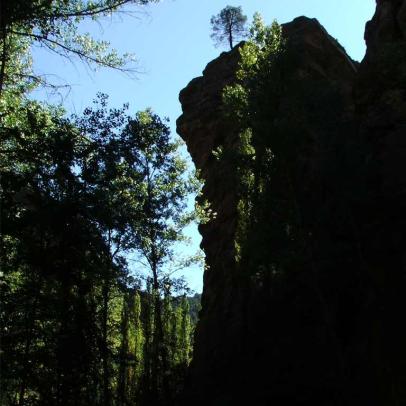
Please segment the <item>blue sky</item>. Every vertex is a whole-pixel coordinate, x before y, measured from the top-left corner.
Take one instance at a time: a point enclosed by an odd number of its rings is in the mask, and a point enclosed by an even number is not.
[[[149,5],[133,15],[121,14],[102,20],[99,24],[87,23],[83,25],[82,30],[92,32],[94,36],[109,41],[117,51],[134,53],[138,61],[138,68],[141,72],[135,80],[121,73],[108,70],[93,72],[79,63],[73,64],[36,50],[34,56],[35,69],[42,73],[53,73],[72,85],[70,92],[63,98],[63,103],[68,112],[79,113],[92,102],[96,93],[100,91],[108,94],[112,106],[119,106],[126,102],[130,103],[131,113],[150,107],[161,116],[169,117],[173,133],[175,133],[175,120],[182,113],[178,98],[179,91],[186,86],[191,79],[200,75],[206,64],[218,55],[223,49],[214,47],[210,35],[210,18],[227,5],[242,6],[243,11],[250,19],[256,10],[261,13],[267,23],[271,23],[274,18],[280,23],[287,22],[300,15],[317,18],[330,34],[341,43],[353,59],[361,60],[365,52],[363,36],[365,23],[372,17],[375,7],[375,0],[242,0],[238,1],[208,0],[163,0],[158,4]],[[202,291],[202,270],[191,270],[185,275],[193,290]],[[190,232],[196,248],[200,241],[197,230],[193,228]],[[42,99],[45,95],[41,92],[36,95]]]

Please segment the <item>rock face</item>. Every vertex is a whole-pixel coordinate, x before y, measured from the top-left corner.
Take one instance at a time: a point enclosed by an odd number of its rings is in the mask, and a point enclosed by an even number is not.
[[[400,314],[406,307],[405,264],[406,141],[405,134],[406,108],[406,68],[405,63],[406,1],[402,0],[377,1],[377,12],[366,29],[367,53],[360,66],[352,61],[341,47],[316,20],[301,17],[283,26],[289,58],[276,74],[284,90],[275,102],[273,128],[289,147],[289,186],[294,192],[294,204],[298,209],[310,248],[295,266],[297,270],[283,283],[273,280],[265,286],[243,276],[235,258],[235,237],[238,219],[237,204],[237,180],[232,168],[212,154],[219,146],[225,151],[234,149],[238,141],[238,126],[225,116],[221,97],[223,88],[234,81],[239,59],[238,48],[223,54],[207,66],[202,77],[194,79],[180,94],[183,112],[177,123],[178,129],[205,181],[203,193],[218,216],[200,229],[208,267],[205,273],[201,315],[197,330],[194,357],[191,369],[187,404],[218,405],[250,404],[255,405],[352,405],[397,405],[406,403],[406,334]],[[283,178],[275,180],[274,193],[282,194],[288,183]],[[262,241],[274,250],[271,241]]]
[[[406,96],[406,0],[378,0],[375,14],[366,27],[365,38],[367,45],[366,55],[361,64],[354,92],[356,107],[357,136],[356,143],[360,153],[358,169],[359,183],[364,189],[362,197],[353,201],[354,212],[363,260],[363,266],[369,278],[369,299],[363,311],[363,324],[364,328],[363,351],[370,363],[369,373],[378,404],[406,404],[406,333],[404,324],[400,322],[406,305],[406,253],[405,249],[406,235]]]
[[[229,169],[218,162],[212,152],[221,145],[228,149],[233,148],[238,138],[237,128],[224,118],[221,95],[223,87],[234,82],[239,59],[239,49],[235,48],[232,52],[223,54],[207,66],[201,78],[196,78],[181,92],[180,97],[184,113],[177,121],[178,132],[187,142],[188,149],[197,168],[201,170],[201,174],[205,181],[203,192],[204,198],[208,200],[217,217],[208,223],[199,227],[203,237],[202,246],[205,252],[207,268],[204,275],[204,288],[202,298],[202,309],[197,329],[193,372],[190,382],[194,405],[199,398],[203,403],[207,397],[202,394],[207,390],[214,390],[216,394],[213,399],[222,394],[216,388],[218,382],[228,378],[223,372],[227,370],[234,353],[239,352],[240,340],[232,340],[230,335],[241,333],[242,321],[238,316],[241,301],[234,297],[235,292],[234,275],[234,237],[237,218],[235,187],[232,183],[223,184],[222,179],[229,179]]]

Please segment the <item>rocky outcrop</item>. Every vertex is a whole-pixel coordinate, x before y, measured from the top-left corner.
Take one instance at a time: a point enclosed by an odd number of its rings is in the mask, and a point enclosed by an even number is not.
[[[275,177],[272,194],[283,196],[287,187],[294,191],[289,194],[290,203],[300,212],[301,227],[306,237],[306,252],[296,261],[290,261],[291,270],[283,283],[275,279],[259,284],[242,272],[235,259],[235,236],[238,218],[237,176],[227,161],[217,160],[213,152],[219,147],[226,151],[235,149],[238,139],[238,127],[224,114],[221,94],[224,87],[234,81],[239,59],[238,47],[222,55],[207,66],[202,77],[194,79],[180,94],[183,112],[177,123],[178,129],[205,181],[203,194],[218,215],[213,221],[200,227],[208,268],[205,273],[201,315],[198,327],[188,393],[194,404],[211,405],[246,404],[315,405],[396,405],[405,403],[406,337],[398,310],[406,308],[404,233],[406,191],[404,167],[406,161],[405,120],[406,57],[405,48],[406,1],[398,0],[377,1],[377,12],[366,28],[367,54],[360,66],[351,60],[342,48],[316,20],[300,17],[282,27],[288,51],[275,76],[282,89],[272,111],[272,132],[281,136],[289,155],[286,159],[289,177]],[[270,239],[259,242],[273,252],[275,243]],[[274,219],[262,227],[272,229]]]
[[[363,258],[363,268],[370,287],[368,300],[364,306],[361,326],[362,330],[358,336],[363,338],[362,352],[369,363],[369,378],[372,383],[377,404],[393,405],[406,403],[406,328],[400,321],[406,305],[406,253],[405,249],[406,235],[406,61],[406,0],[378,0],[375,14],[366,27],[365,38],[367,46],[366,56],[361,64],[354,92],[357,128],[355,146],[359,152],[359,161],[357,167],[357,181],[361,191],[352,202],[355,221],[360,243],[359,248]]]
[[[217,389],[219,380],[228,379],[221,374],[229,367],[229,362],[238,351],[239,340],[232,340],[231,334],[237,336],[241,333],[242,321],[238,316],[233,320],[230,318],[237,316],[241,300],[236,299],[233,279],[235,275],[234,237],[237,218],[235,186],[231,180],[230,169],[218,161],[213,153],[220,145],[229,150],[234,148],[238,135],[238,130],[229,120],[225,119],[222,104],[222,91],[225,86],[234,82],[239,59],[238,47],[229,53],[223,53],[206,67],[202,77],[195,79],[179,94],[184,114],[177,121],[178,132],[187,142],[188,149],[205,182],[202,195],[209,201],[217,217],[199,228],[203,237],[202,246],[205,252],[207,269],[204,274],[204,288],[202,298],[202,308],[196,334],[196,346],[194,352],[194,359],[189,392],[203,401],[207,398],[201,394],[207,390],[216,392],[221,395]],[[221,179],[227,179],[226,184]],[[196,405],[196,397],[193,401]]]

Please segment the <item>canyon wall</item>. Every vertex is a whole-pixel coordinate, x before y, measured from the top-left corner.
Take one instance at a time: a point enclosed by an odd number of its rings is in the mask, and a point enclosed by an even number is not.
[[[239,125],[225,114],[221,93],[225,86],[234,82],[240,56],[237,47],[208,64],[202,76],[191,81],[180,95],[183,112],[177,123],[178,130],[205,182],[203,194],[217,214],[215,219],[200,227],[208,266],[205,272],[201,312],[185,403],[199,405],[269,404],[292,405],[397,405],[406,403],[406,336],[402,315],[406,307],[405,255],[406,149],[406,68],[405,64],[406,0],[379,0],[375,15],[366,28],[367,53],[361,64],[355,63],[315,19],[300,17],[282,27],[286,42],[286,57],[275,73],[275,79],[282,90],[269,113],[272,118],[272,136],[283,140],[286,171],[275,175],[270,192],[269,206],[282,199],[299,214],[303,249],[286,237],[275,239],[272,234],[284,221],[283,214],[276,214],[261,222],[257,252],[270,251],[286,269],[282,279],[270,266],[266,278],[261,270],[248,270],[249,259],[237,264],[235,243],[238,224],[238,179],[233,165],[216,157],[215,150],[232,151],[238,147]]]

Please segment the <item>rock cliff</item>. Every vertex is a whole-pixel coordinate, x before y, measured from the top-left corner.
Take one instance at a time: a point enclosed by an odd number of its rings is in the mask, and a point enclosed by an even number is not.
[[[248,277],[236,262],[235,241],[238,219],[237,205],[238,201],[237,182],[233,167],[215,157],[213,151],[220,147],[224,150],[234,150],[238,142],[238,125],[225,115],[221,95],[225,86],[234,82],[239,59],[238,47],[222,55],[207,66],[202,76],[191,81],[180,95],[183,112],[177,123],[178,129],[205,181],[203,196],[210,201],[217,216],[213,221],[200,227],[208,268],[205,273],[202,305],[188,390],[188,402],[205,405],[232,405],[244,402],[255,405],[279,404],[284,405],[395,405],[406,403],[406,337],[400,311],[406,309],[405,256],[404,244],[406,187],[405,183],[406,59],[405,55],[406,0],[382,0],[377,2],[376,14],[366,28],[367,54],[359,66],[316,20],[300,17],[282,27],[287,53],[275,76],[282,90],[272,110],[272,133],[284,138],[287,174],[274,176],[272,194],[286,200],[300,215],[301,235],[305,235],[306,247],[300,255],[273,240],[265,238],[259,244],[286,262],[289,258],[289,270],[283,280],[271,276],[258,283],[252,272]],[[271,232],[281,222],[277,215],[262,222],[261,229]]]

